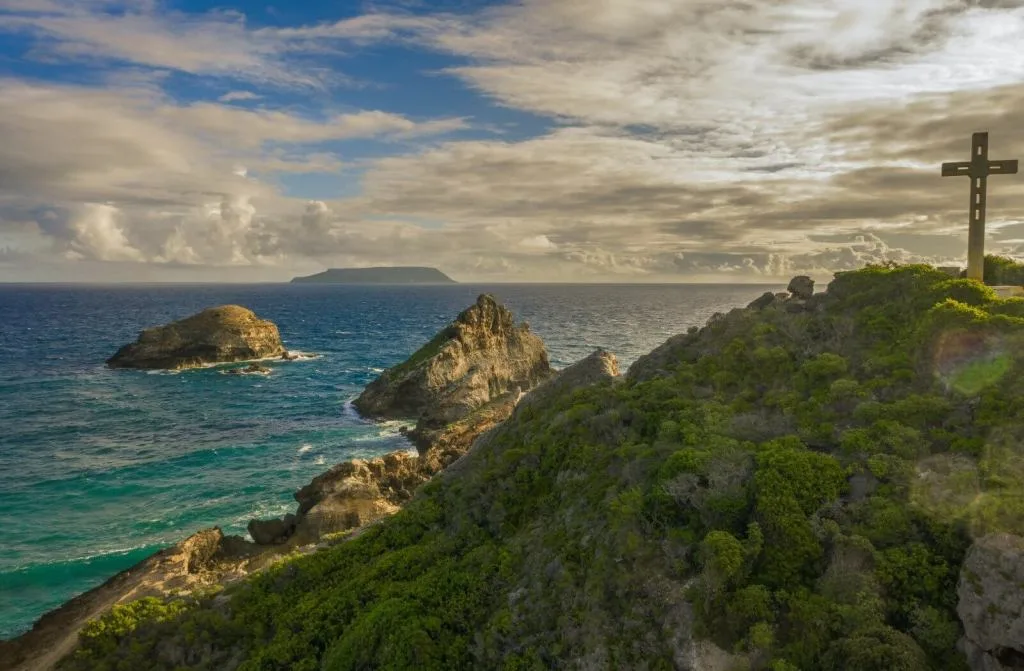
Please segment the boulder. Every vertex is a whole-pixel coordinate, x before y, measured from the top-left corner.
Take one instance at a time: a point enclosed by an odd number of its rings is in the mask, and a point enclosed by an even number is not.
[[[792,279],[786,290],[796,298],[804,300],[811,298],[814,294],[814,280],[807,276],[797,276]]]
[[[964,635],[959,644],[973,671],[1005,671],[1024,668],[1024,538],[1006,533],[986,535],[976,541],[968,551],[962,566],[957,592],[958,600],[957,612],[963,624]]]
[[[389,369],[367,387],[352,404],[362,415],[375,418],[417,418],[418,430],[438,428],[464,418],[477,409],[505,394],[530,389],[553,374],[542,340],[523,325],[516,326],[511,312],[488,294],[483,294],[455,320],[406,361]]]
[[[222,372],[223,374],[232,375],[269,375],[272,371],[272,369],[266,366],[257,363],[253,363],[243,368],[233,368]]]
[[[247,529],[254,542],[261,545],[267,545],[284,543],[291,535],[295,529],[296,519],[294,515],[288,514],[281,519],[253,520],[249,522]]]
[[[766,292],[750,303],[747,307],[754,310],[761,310],[773,304],[776,300],[776,295],[772,292]]]
[[[174,370],[192,368],[210,364],[241,361],[281,356],[285,351],[276,325],[269,321],[260,319],[250,310],[236,305],[226,305],[207,309],[197,314],[163,326],[148,328],[141,332],[136,342],[123,346],[106,363],[113,368],[167,369]]]

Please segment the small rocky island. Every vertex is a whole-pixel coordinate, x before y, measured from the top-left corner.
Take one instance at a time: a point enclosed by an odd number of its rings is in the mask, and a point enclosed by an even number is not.
[[[260,319],[249,309],[236,305],[225,305],[206,309],[197,314],[165,325],[145,329],[140,334],[136,342],[123,346],[105,363],[113,368],[181,370],[209,365],[278,357],[287,358],[288,354],[282,343],[277,326],[271,321]]]
[[[313,275],[293,278],[292,283],[336,284],[456,284],[456,282],[438,269],[429,267],[370,267],[368,268],[353,268],[331,269]]]

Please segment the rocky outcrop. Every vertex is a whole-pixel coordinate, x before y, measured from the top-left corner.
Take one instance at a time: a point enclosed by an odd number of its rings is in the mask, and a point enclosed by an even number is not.
[[[116,368],[165,369],[173,370],[191,368],[211,364],[242,361],[284,356],[286,351],[281,341],[277,326],[270,321],[259,319],[252,311],[238,305],[225,305],[207,309],[197,314],[163,326],[148,328],[141,332],[136,342],[124,346],[107,361],[108,366]]]
[[[86,622],[103,614],[115,605],[150,596],[165,597],[172,594],[190,592],[198,588],[246,575],[252,569],[248,562],[259,550],[239,537],[225,536],[219,528],[211,528],[197,533],[175,545],[158,552],[114,576],[101,585],[78,596],[40,618],[29,632],[11,641],[0,642],[0,668],[22,671],[40,671],[52,669],[60,659],[74,649],[80,629]]]
[[[396,512],[422,484],[467,452],[475,439],[510,416],[523,393],[554,376],[543,342],[524,325],[516,325],[512,313],[486,293],[409,359],[381,374],[353,403],[366,417],[417,418],[416,428],[406,434],[417,448],[417,454],[397,451],[376,459],[350,461],[334,466],[294,494],[299,506],[297,513],[278,520],[253,520],[248,529],[255,541],[296,545],[312,543],[325,535],[360,527]]]
[[[814,280],[808,276],[797,276],[792,279],[786,290],[796,298],[803,300],[810,299],[814,294]]]
[[[957,593],[959,601],[957,611],[964,627],[964,635],[958,646],[967,658],[972,671],[1006,671],[1024,669],[1024,538],[1004,533],[983,536],[967,552],[961,571]]]
[[[505,394],[527,390],[551,376],[552,372],[543,343],[525,324],[516,326],[512,313],[490,295],[484,294],[469,308],[406,361],[386,371],[366,388],[352,405],[364,416],[375,418],[418,418],[417,431],[421,433],[461,420],[477,409]]]

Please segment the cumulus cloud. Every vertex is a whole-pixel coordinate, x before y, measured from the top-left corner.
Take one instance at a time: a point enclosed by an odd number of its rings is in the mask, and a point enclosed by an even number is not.
[[[882,260],[954,262],[965,254],[967,184],[939,177],[940,162],[965,159],[973,130],[991,130],[994,159],[1024,155],[1017,110],[1024,104],[1024,0],[782,0],[751,3],[716,0],[528,0],[480,9],[420,14],[378,12],[314,25],[254,29],[233,12],[183,15],[149,2],[0,0],[0,29],[37,37],[32,55],[47,59],[105,60],[217,78],[218,102],[176,102],[154,82],[109,81],[95,88],[6,80],[0,98],[0,233],[15,210],[62,253],[93,260],[293,269],[302,266],[421,263],[425,257],[457,276],[502,279],[661,279],[722,277],[774,279],[801,272],[820,275]],[[456,61],[443,72],[495,104],[551,119],[550,127],[522,140],[438,138],[470,124],[457,109],[446,118],[418,120],[388,111],[319,109],[315,114],[265,106],[264,85],[325,89],[337,83],[309,64],[321,56],[382,41],[441,52]],[[990,249],[1018,253],[1024,239],[1024,181],[993,178],[990,187]],[[305,173],[360,175],[355,195],[331,200],[284,197],[276,178]],[[353,161],[322,144],[369,138],[395,138],[420,144],[410,152]]]

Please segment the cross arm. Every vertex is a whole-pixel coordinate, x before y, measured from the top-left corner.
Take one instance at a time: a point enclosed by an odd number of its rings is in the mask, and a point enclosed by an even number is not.
[[[970,174],[970,170],[972,166],[972,162],[949,162],[942,164],[942,176],[965,176]]]
[[[1018,160],[1003,160],[999,161],[990,161],[988,164],[988,170],[989,174],[1016,174],[1018,171]]]

